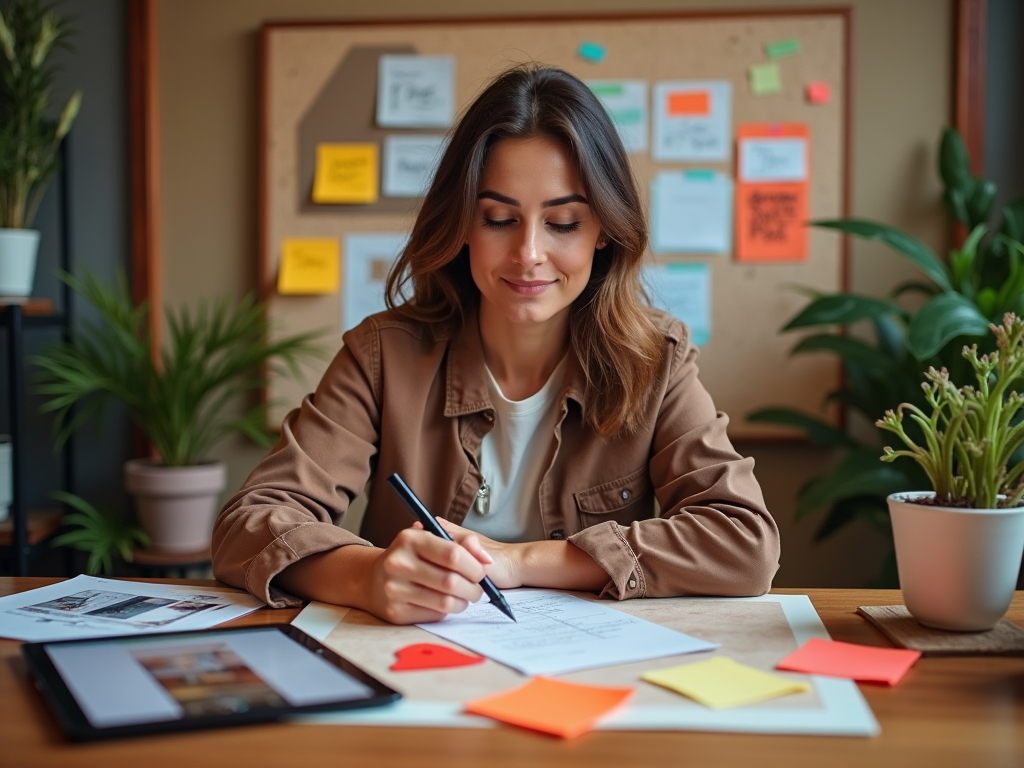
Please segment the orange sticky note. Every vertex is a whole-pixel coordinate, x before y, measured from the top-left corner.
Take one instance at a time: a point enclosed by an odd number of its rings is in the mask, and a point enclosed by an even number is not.
[[[523,686],[512,691],[471,701],[466,705],[465,712],[493,718],[502,722],[551,734],[565,738],[573,738],[593,728],[596,722],[630,697],[635,689],[593,686],[560,681],[536,676]]]
[[[847,678],[862,682],[883,683],[891,686],[899,682],[922,654],[917,650],[874,647],[813,638],[778,663],[777,669],[805,673]]]
[[[673,92],[668,94],[668,113],[670,117],[689,116],[706,116],[710,114],[710,93],[706,91],[697,91],[693,92]]]
[[[830,88],[828,83],[824,82],[809,82],[806,86],[806,97],[808,102],[812,104],[827,104],[830,100]]]

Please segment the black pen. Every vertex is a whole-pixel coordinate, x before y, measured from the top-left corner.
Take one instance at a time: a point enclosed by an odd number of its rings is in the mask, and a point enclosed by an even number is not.
[[[412,512],[427,531],[447,541],[454,541],[431,513],[397,473],[393,473],[386,479],[389,485]],[[502,594],[489,578],[485,575],[480,585],[492,604],[513,621],[517,621],[510,607]]]

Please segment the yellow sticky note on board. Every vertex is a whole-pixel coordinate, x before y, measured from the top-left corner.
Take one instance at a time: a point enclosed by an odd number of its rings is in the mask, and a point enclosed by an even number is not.
[[[278,292],[282,294],[324,294],[337,292],[339,287],[340,267],[340,248],[338,239],[301,239],[295,238],[283,240],[278,278]]]
[[[744,665],[725,657],[716,657],[707,661],[646,672],[641,679],[683,694],[713,709],[723,709],[750,704],[786,695],[811,690],[809,685],[775,675]]]
[[[312,195],[313,201],[317,203],[335,203],[364,204],[376,202],[378,195],[378,146],[371,143],[350,143],[346,144],[318,144],[317,149],[317,160]]]

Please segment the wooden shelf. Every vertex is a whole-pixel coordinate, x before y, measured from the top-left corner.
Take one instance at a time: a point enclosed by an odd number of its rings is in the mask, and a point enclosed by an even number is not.
[[[27,515],[28,539],[28,545],[32,546],[43,541],[53,534],[61,526],[62,510],[55,508],[29,509]],[[13,542],[13,519],[9,517],[0,523],[0,546],[11,546]]]
[[[14,302],[8,299],[0,298],[0,314],[9,306],[16,305],[20,305],[26,317],[43,317],[53,315],[54,311],[53,302],[48,299],[30,299],[24,302]]]

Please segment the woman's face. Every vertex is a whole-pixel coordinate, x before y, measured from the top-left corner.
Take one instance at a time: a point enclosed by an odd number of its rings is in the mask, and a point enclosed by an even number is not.
[[[600,224],[589,206],[584,189],[568,152],[559,142],[546,136],[526,139],[502,139],[490,149],[482,173],[475,217],[467,239],[472,277],[481,294],[481,318],[520,324],[566,324],[571,303],[584,291],[590,277],[595,248],[605,246]]]

